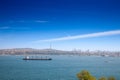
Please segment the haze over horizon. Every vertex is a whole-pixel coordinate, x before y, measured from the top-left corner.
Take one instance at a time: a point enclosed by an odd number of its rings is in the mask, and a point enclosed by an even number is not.
[[[120,51],[120,1],[118,0],[28,0],[1,0],[0,3],[0,49],[15,48],[35,48],[40,49],[49,48],[49,45],[52,44],[52,48],[62,50],[73,50],[74,48],[84,50],[90,49],[91,50],[103,50],[116,51]]]

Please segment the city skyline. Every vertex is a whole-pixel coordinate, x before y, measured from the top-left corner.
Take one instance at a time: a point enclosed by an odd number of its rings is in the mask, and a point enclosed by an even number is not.
[[[84,50],[103,50],[116,51],[120,51],[120,41],[119,43],[120,37],[120,4],[119,6],[120,1],[118,0],[66,0],[28,0],[30,1],[24,0],[19,0],[21,1],[15,0],[3,0],[0,3],[0,49],[15,48],[33,48],[40,49],[49,48],[49,45],[52,44],[52,48],[62,50],[73,50],[74,48]]]

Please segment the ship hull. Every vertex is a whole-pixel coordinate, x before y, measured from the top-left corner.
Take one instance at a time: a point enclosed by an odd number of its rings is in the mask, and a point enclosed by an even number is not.
[[[24,58],[22,59],[25,60],[53,60],[51,58],[47,59],[38,59],[30,58],[32,59],[28,58],[30,59]]]

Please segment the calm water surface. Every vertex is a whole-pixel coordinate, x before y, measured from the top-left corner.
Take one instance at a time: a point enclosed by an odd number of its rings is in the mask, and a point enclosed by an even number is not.
[[[0,80],[77,80],[76,74],[81,70],[88,70],[95,76],[99,78],[101,76],[114,76],[118,79],[116,80],[120,80],[120,58],[118,57],[106,57],[88,56],[56,56],[52,55],[54,56],[49,56],[53,58],[53,60],[49,61],[26,61],[22,60],[23,56],[0,56]]]

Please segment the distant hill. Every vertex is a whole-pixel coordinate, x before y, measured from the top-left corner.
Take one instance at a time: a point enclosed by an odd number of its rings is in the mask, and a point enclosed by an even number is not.
[[[25,54],[33,55],[40,54],[45,55],[49,55],[47,54],[54,55],[52,54],[56,55],[54,54],[58,55],[61,54],[59,55],[63,54],[62,55],[70,53],[70,51],[65,51],[52,49],[40,49],[26,48],[15,48],[13,49],[0,49],[0,55],[27,55]]]
[[[113,51],[115,52],[111,51],[99,51],[101,50],[91,51],[88,50],[84,51],[79,50],[67,51],[52,49],[40,49],[26,48],[15,48],[13,49],[0,49],[0,55],[83,55],[87,56],[85,55],[90,56],[94,55],[98,56],[109,57],[110,56],[115,57],[119,57],[120,55],[120,51],[115,51],[117,52]]]

